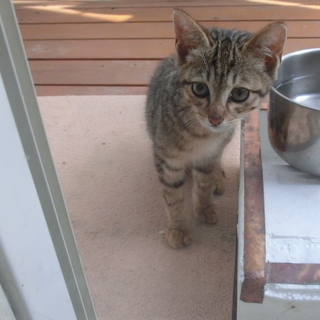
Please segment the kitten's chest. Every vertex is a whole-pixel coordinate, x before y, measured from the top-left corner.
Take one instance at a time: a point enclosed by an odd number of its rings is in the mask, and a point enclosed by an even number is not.
[[[191,142],[185,154],[186,159],[188,162],[195,163],[207,158],[218,156],[221,154],[227,142],[225,142],[225,138],[220,135],[216,135],[218,136],[212,136],[212,137],[200,140],[195,140]]]

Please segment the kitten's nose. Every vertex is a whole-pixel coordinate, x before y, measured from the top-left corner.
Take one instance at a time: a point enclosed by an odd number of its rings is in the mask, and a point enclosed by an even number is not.
[[[208,118],[211,124],[214,124],[212,125],[217,126],[223,122],[224,118],[223,116],[216,117],[212,117],[208,116],[210,117]]]

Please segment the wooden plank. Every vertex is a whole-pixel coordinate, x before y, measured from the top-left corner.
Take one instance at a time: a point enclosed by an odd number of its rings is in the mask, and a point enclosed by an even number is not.
[[[24,41],[24,43],[27,55],[30,60],[63,59],[151,59],[162,59],[174,52],[174,41],[170,39],[129,39],[127,40],[63,40],[41,41]],[[285,46],[285,53],[291,52],[303,49],[320,47],[320,38],[310,38],[306,39],[288,39]]]
[[[266,259],[265,238],[264,196],[263,192],[262,173],[262,168],[260,150],[260,143],[258,121],[258,112],[253,112],[248,115],[244,129],[243,139],[244,145],[244,170],[245,190],[244,209],[245,207],[244,218],[244,252],[243,256],[244,270],[244,278],[241,289],[240,298],[243,302],[259,303],[263,303],[264,293],[264,286],[266,282],[265,263]]]
[[[147,86],[154,71],[159,62],[160,61],[30,61],[30,66],[33,80],[36,85],[57,85],[98,86],[130,86]]]
[[[55,5],[59,5],[76,6],[82,8],[93,8],[116,7],[169,7],[176,6],[174,7],[211,6],[230,6],[239,5],[243,6],[262,5],[271,5],[269,1],[241,0],[219,0],[195,1],[191,0],[187,1],[165,0],[166,1],[152,0],[140,0],[138,1],[134,0],[102,1],[90,1],[84,0],[76,1],[72,1],[64,0],[66,1],[48,0],[39,1],[25,0],[13,0],[15,7],[35,6],[48,5],[48,4]],[[290,0],[289,3],[277,1],[280,5],[294,5],[298,6],[305,5],[303,6],[312,5],[319,5],[319,0]]]
[[[276,283],[297,284],[301,285],[320,284],[320,264],[305,264],[283,263],[268,263],[266,268],[267,270],[267,283]]]
[[[151,39],[149,40],[63,40],[41,41],[26,41],[24,42],[27,55],[29,59],[160,59],[167,56],[174,51],[174,41],[166,39],[158,40]]]
[[[21,34],[24,40],[57,40],[80,39],[146,39],[151,38],[156,39],[173,38],[174,34],[172,22],[167,22],[141,23],[119,23],[110,25],[109,23],[82,24],[30,24],[20,25]],[[289,21],[286,23],[288,28],[288,38],[315,38],[320,37],[320,19],[313,21]],[[206,27],[216,27],[220,28],[246,30],[250,32],[257,31],[268,23],[267,21],[216,21],[214,22],[206,22],[202,24]]]
[[[167,0],[165,1],[152,0],[144,1],[129,0],[123,1],[86,1],[88,0],[80,1],[65,1],[47,0],[41,1],[19,0],[15,0],[14,3],[15,7],[20,9],[26,7],[35,6],[52,5],[67,6],[71,6],[79,8],[85,8],[89,9],[93,8],[124,7],[174,7],[187,7],[210,6],[231,6],[238,5],[245,6],[262,5],[266,5],[265,3],[253,2],[255,1],[250,2],[246,0],[215,0],[192,1],[194,0],[186,1]],[[316,0],[307,0],[312,4],[318,4]],[[295,1],[299,2],[298,0]]]
[[[152,8],[116,8],[84,9],[80,8],[74,9],[62,8],[58,6],[43,6],[30,9],[17,9],[16,12],[19,23],[60,23],[107,22],[167,22],[172,21],[172,8],[165,8],[161,7],[156,9]],[[238,21],[253,20],[257,21],[282,20],[320,20],[320,10],[314,10],[304,7],[270,6],[230,6],[219,7],[191,7],[186,10],[196,21]]]
[[[145,95],[147,91],[147,86],[88,86],[35,86],[37,96],[57,96],[78,95]]]

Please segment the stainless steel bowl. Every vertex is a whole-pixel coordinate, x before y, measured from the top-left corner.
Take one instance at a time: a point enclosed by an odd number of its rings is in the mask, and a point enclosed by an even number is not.
[[[299,51],[284,56],[279,71],[278,80],[274,83],[270,93],[270,100],[268,112],[268,131],[270,143],[279,156],[288,163],[300,170],[306,172],[320,176],[320,48]]]

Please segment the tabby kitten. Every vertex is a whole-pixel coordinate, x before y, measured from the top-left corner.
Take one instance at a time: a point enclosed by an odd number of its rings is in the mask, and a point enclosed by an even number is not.
[[[148,131],[152,140],[155,164],[163,190],[169,218],[166,237],[172,247],[179,248],[189,244],[191,240],[190,218],[186,209],[185,193],[186,171],[192,167],[194,184],[193,189],[193,211],[200,221],[213,224],[218,221],[212,193],[222,194],[224,190],[223,178],[224,174],[221,164],[221,153],[232,137],[239,117],[243,113],[258,108],[260,101],[269,91],[271,84],[276,78],[286,36],[286,26],[281,22],[272,23],[253,35],[248,32],[213,28],[206,29],[197,23],[183,11],[175,10],[173,16],[176,39],[176,55],[165,59],[156,70],[149,87],[146,106],[146,116]]]

